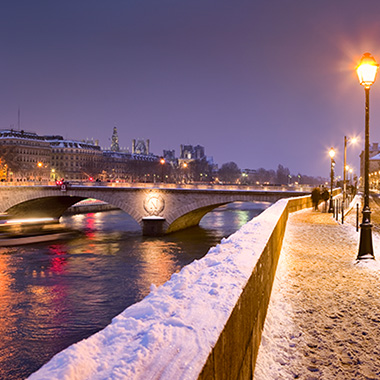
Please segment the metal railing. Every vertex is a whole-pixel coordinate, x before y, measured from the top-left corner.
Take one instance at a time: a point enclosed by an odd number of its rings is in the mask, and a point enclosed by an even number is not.
[[[341,197],[333,199],[333,217],[337,220],[335,221],[340,221],[343,225],[344,223],[345,213],[347,212],[352,201],[354,195],[348,194],[343,202],[343,197]]]

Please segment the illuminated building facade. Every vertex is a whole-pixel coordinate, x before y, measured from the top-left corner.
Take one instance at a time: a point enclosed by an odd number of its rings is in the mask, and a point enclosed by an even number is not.
[[[11,129],[0,130],[0,156],[2,168],[2,180],[9,181],[40,181],[49,179],[51,168],[51,156],[52,148],[45,138],[32,132],[18,131]]]
[[[103,154],[100,146],[92,141],[84,141],[66,140],[61,136],[44,136],[51,146],[51,180],[64,178],[66,180],[76,180],[80,181],[98,178],[102,171],[103,165]]]

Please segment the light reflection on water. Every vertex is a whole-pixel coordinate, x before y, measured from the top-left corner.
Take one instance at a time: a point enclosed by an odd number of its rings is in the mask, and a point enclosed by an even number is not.
[[[158,286],[167,281],[173,273],[194,260],[202,257],[210,247],[217,244],[222,238],[231,234],[270,204],[242,204],[224,206],[206,215],[198,226],[160,238],[142,237],[140,227],[127,215],[120,211],[93,213],[64,217],[62,222],[83,233],[71,240],[0,249],[0,379],[22,379],[36,370],[56,353],[71,344],[88,336],[109,324],[112,318],[130,305],[140,300],[148,294],[152,283]]]

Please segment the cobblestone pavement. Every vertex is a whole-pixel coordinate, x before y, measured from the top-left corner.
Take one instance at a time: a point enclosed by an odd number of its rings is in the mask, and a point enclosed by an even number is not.
[[[357,263],[358,234],[350,223],[356,220],[355,213],[349,215],[344,225],[339,224],[328,214],[310,210],[305,210],[290,215],[266,321],[254,376],[256,380],[271,379],[380,379],[380,265],[374,260]],[[373,220],[380,227],[380,206],[373,205]],[[374,237],[374,245],[380,255],[380,238]]]

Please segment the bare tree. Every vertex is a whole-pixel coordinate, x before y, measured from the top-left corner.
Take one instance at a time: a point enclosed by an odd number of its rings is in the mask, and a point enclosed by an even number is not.
[[[229,162],[222,165],[218,172],[219,178],[221,181],[229,183],[236,183],[237,179],[241,176],[241,172],[238,166],[235,162]]]

